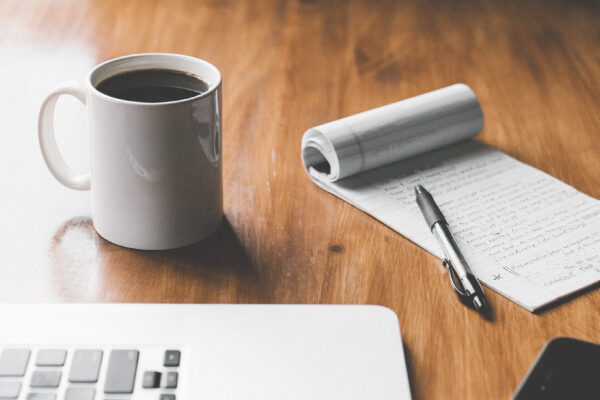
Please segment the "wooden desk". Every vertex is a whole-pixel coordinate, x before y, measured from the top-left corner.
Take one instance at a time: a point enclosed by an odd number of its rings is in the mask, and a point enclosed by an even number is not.
[[[495,317],[488,322],[456,302],[439,260],[353,207],[318,188],[306,177],[300,162],[300,138],[308,127],[458,82],[468,83],[480,97],[486,120],[481,140],[562,180],[593,197],[600,198],[600,4],[589,1],[466,1],[462,2],[324,1],[171,1],[69,0],[53,1],[5,0],[0,3],[0,120],[2,128],[0,136],[0,302],[368,303],[385,305],[397,312],[404,340],[414,399],[506,399],[511,395],[545,341],[564,335],[600,342],[600,290],[592,290],[537,315],[488,290]],[[42,162],[37,142],[37,110],[45,93],[65,78],[83,80],[88,70],[99,61],[131,53],[156,51],[183,53],[206,59],[219,67],[224,77],[224,143],[225,221],[214,237],[189,248],[165,252],[132,251],[110,244],[97,236],[90,223],[89,193],[67,190],[54,180]],[[85,109],[71,99],[60,102],[56,123],[63,152],[76,168],[85,169],[88,161]]]

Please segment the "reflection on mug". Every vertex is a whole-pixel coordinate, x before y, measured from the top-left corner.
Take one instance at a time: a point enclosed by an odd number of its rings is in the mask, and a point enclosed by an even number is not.
[[[219,91],[217,91],[213,99],[208,99],[205,101],[195,103],[191,106],[194,108],[193,113],[194,125],[193,129],[200,144],[204,155],[210,164],[214,167],[218,167],[220,158],[220,144],[221,140],[220,129],[220,102]],[[206,115],[214,115],[217,117],[208,119]]]

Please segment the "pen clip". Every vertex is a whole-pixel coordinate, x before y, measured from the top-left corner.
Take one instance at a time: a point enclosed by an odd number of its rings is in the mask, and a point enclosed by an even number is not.
[[[454,291],[461,301],[466,302],[470,301],[471,297],[464,289],[461,283],[457,284],[454,277],[456,273],[451,263],[448,259],[443,259],[442,263],[444,267],[448,270],[449,279],[452,287]]]
[[[476,309],[476,310],[485,312],[488,306],[483,290],[479,282],[472,274],[468,274],[466,278],[472,287],[474,293],[469,293],[461,282],[457,283],[455,279],[456,272],[450,261],[446,259],[443,259],[443,265],[448,271],[449,279],[453,289],[460,301],[467,305]]]

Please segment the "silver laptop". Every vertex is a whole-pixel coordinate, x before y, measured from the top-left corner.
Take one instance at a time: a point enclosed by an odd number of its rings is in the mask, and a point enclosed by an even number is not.
[[[115,400],[120,399],[143,400],[236,399],[252,400],[281,399],[411,399],[401,338],[396,314],[388,308],[376,306],[296,305],[181,305],[149,304],[20,304],[16,305],[0,305],[0,399],[55,400]]]

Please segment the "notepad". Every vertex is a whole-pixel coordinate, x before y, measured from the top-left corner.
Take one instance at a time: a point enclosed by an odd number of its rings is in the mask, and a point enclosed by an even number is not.
[[[484,284],[530,311],[534,311],[600,281],[600,201],[583,194],[572,187],[485,144],[473,139],[483,128],[483,116],[476,96],[467,85],[459,84],[312,128],[305,132],[302,141],[302,160],[309,176],[317,185],[367,213],[441,259],[442,252],[428,228],[415,202],[414,187],[420,183],[434,196],[473,272]]]

